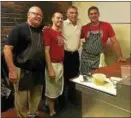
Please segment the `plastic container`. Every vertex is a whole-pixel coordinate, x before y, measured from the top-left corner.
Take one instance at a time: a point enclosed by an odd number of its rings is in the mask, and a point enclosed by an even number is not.
[[[127,77],[131,76],[131,66],[129,65],[121,65],[121,77],[124,79],[129,78]]]
[[[96,73],[92,75],[93,79],[93,82],[98,85],[104,85],[105,84],[106,76],[105,74],[97,73]]]

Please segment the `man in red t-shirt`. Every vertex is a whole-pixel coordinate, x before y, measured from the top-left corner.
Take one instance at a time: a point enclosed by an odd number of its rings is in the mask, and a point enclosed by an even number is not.
[[[81,56],[81,66],[80,71],[81,69],[81,74],[86,74],[91,71],[101,66],[100,64],[101,60],[100,60],[102,55],[103,57],[104,48],[106,45],[108,39],[109,37],[111,41],[116,53],[119,58],[118,61],[126,61],[125,58],[123,58],[120,46],[115,36],[115,33],[112,27],[109,23],[101,21],[99,21],[99,9],[97,7],[93,6],[88,9],[88,15],[91,22],[83,26],[81,30],[81,38],[85,38],[85,42],[83,44],[83,48]]]
[[[46,84],[45,95],[47,99],[47,103],[49,106],[50,115],[51,117],[55,115],[56,113],[54,107],[55,103],[55,99],[61,95],[63,91],[64,78],[63,75],[63,69],[64,51],[64,40],[61,33],[61,30],[63,22],[63,15],[61,13],[57,12],[53,14],[52,19],[53,24],[51,28],[49,29],[44,29],[43,31],[43,35],[45,42],[45,54],[47,66],[45,76],[46,74]]]

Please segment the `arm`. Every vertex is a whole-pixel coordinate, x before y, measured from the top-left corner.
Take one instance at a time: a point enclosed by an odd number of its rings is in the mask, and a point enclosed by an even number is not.
[[[80,39],[79,46],[79,50],[82,51],[82,49],[84,41],[84,32],[83,27],[82,25],[80,32]]]
[[[119,58],[117,61],[120,62],[126,61],[127,60],[123,57],[121,49],[119,43],[116,38],[115,36],[110,38],[114,49],[116,53]]]
[[[88,32],[88,28],[87,30],[85,26],[82,26],[81,31],[80,40],[81,38],[81,48],[85,42],[85,32]]]
[[[52,67],[51,60],[49,52],[50,52],[50,46],[46,46],[45,49],[45,57],[47,65],[49,75],[52,80],[55,76],[55,73]]]
[[[50,78],[53,79],[55,77],[55,73],[52,66],[51,61],[50,52],[51,38],[50,30],[45,30],[47,29],[43,30],[43,39],[45,42],[45,58],[47,65],[48,73]]]
[[[18,78],[18,74],[17,73],[16,68],[13,62],[13,51],[15,46],[16,46],[19,39],[19,33],[18,26],[15,27],[9,32],[6,43],[3,50],[5,58],[6,63],[9,71],[9,79],[12,83],[16,83]]]
[[[110,37],[111,41],[112,44],[115,52],[116,52],[117,56],[118,57],[120,58],[116,61],[121,62],[126,61],[125,57],[124,59],[123,57],[121,49],[119,43],[116,38],[115,33],[111,25],[112,24],[108,24],[108,36]]]
[[[13,46],[9,45],[5,45],[3,50],[5,58],[5,62],[6,61],[9,72],[9,80],[13,83],[15,84],[17,81],[18,76],[17,73],[16,68],[13,62],[13,53],[12,55]]]
[[[47,30],[51,29],[51,24],[50,24],[43,26],[43,29],[41,30]]]

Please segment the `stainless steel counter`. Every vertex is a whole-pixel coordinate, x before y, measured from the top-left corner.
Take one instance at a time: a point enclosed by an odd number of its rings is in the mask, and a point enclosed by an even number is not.
[[[123,85],[119,83],[117,87],[118,92],[116,96],[105,93],[98,90],[93,89],[88,87],[82,86],[78,84],[76,84],[76,90],[80,92],[81,92],[81,97],[82,101],[81,105],[82,111],[82,116],[85,117],[96,117],[94,116],[101,117],[127,117],[131,116],[131,110],[130,101],[131,99],[130,94],[131,94],[130,90],[131,86],[123,86]]]
[[[81,93],[78,97],[82,96],[81,97],[81,101],[82,99],[80,106],[81,104],[82,112],[82,117],[131,117],[131,78],[126,78],[128,79],[123,80],[118,83],[116,87],[117,91],[117,96],[113,95],[97,90],[90,87],[85,86],[75,83],[76,85],[76,92]],[[106,75],[115,76],[114,73],[113,69],[118,71],[117,72],[116,74],[119,78],[120,76],[120,64],[122,63],[115,63],[115,64],[105,68],[106,71],[105,72],[103,67],[101,71],[101,69],[95,72],[102,72],[106,74]],[[128,64],[130,61],[131,60],[128,60]]]

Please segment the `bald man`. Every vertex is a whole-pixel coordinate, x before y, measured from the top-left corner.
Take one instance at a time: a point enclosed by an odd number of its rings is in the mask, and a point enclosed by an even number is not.
[[[43,15],[42,11],[39,7],[35,6],[34,6],[29,9],[29,10],[27,14],[27,22],[25,23],[19,24],[14,27],[9,33],[8,35],[7,42],[4,48],[4,54],[6,62],[8,67],[9,73],[9,80],[13,83],[15,92],[15,107],[17,112],[17,116],[22,118],[26,118],[28,117],[33,118],[37,116],[38,114],[37,110],[41,97],[42,89],[44,81],[45,63],[44,52],[44,42],[42,38],[42,21]]]

